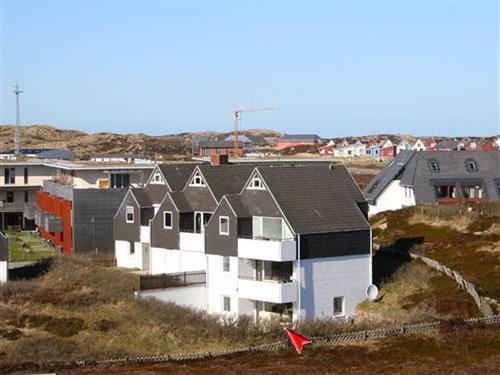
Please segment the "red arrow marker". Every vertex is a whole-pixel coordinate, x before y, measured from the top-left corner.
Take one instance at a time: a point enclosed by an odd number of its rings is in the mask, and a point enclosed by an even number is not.
[[[299,334],[292,330],[287,327],[284,327],[285,332],[287,333],[295,348],[299,355],[300,355],[303,347],[303,345],[307,344],[312,342],[313,341]]]

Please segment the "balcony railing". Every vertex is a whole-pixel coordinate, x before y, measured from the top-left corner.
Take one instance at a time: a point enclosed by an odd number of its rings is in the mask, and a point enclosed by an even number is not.
[[[253,238],[238,238],[238,257],[243,258],[250,259],[274,261],[279,262],[292,261],[296,260],[296,241],[292,239],[277,240],[273,239],[260,239],[251,237]]]
[[[287,303],[296,301],[297,297],[297,287],[298,285],[296,281],[284,281],[262,280],[258,280],[239,277],[238,284],[238,291],[239,297],[252,300],[276,303]]]
[[[244,280],[249,280],[266,282],[277,283],[285,283],[293,281],[293,276],[291,275],[271,275],[267,274],[262,278],[253,276],[239,275],[238,278]]]
[[[205,271],[194,271],[192,272],[184,272],[168,274],[154,275],[141,275],[139,289],[140,291],[156,289],[163,289],[167,288],[184,286],[193,285],[206,284],[206,275]]]
[[[11,212],[24,211],[24,202],[12,202],[0,201],[0,211],[5,212]]]

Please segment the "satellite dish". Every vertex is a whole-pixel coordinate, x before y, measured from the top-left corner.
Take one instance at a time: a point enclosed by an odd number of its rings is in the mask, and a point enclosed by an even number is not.
[[[368,286],[366,290],[366,295],[368,299],[372,301],[376,299],[379,291],[378,290],[377,286],[373,284],[372,284]]]

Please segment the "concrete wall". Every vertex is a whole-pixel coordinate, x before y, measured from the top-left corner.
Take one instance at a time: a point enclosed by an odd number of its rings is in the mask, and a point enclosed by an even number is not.
[[[206,309],[206,287],[194,285],[190,286],[171,288],[136,292],[137,298],[153,298],[165,302],[172,302],[184,306],[204,310]]]
[[[151,263],[150,274],[157,274],[183,272],[206,270],[207,264],[205,253],[186,251],[165,249],[156,247],[151,247]]]
[[[415,199],[413,189],[409,188],[406,188],[406,194],[405,191],[405,187],[400,185],[400,180],[394,180],[386,187],[376,200],[375,205],[369,205],[369,214],[370,216],[374,215],[379,212],[390,210],[395,210],[403,208],[403,207],[415,205]]]
[[[228,316],[238,316],[239,305],[237,288],[238,288],[238,257],[230,257],[230,272],[223,272],[223,257],[218,255],[207,255],[207,306],[209,312],[221,314]],[[231,300],[231,312],[227,313],[223,311],[223,296],[228,296]]]
[[[300,265],[300,293],[301,319],[320,319],[333,317],[333,298],[344,296],[345,316],[338,318],[345,318],[352,315],[356,306],[366,299],[366,289],[371,283],[371,254],[363,255],[301,260]]]
[[[73,179],[73,186],[76,188],[98,188],[98,179],[109,179],[110,183],[110,174],[108,171],[100,170],[76,170],[75,175]],[[142,177],[140,171],[134,172],[130,172],[126,170],[121,171],[119,170],[114,171],[114,173],[129,173],[130,177],[130,185],[137,187],[139,186],[148,179],[152,169],[147,169],[142,172]]]
[[[145,258],[142,249],[142,244],[138,242],[134,242],[132,243],[134,247],[135,251],[132,255],[130,252],[130,242],[126,241],[115,241],[115,255],[117,263],[117,267],[143,269],[144,265],[143,263]]]

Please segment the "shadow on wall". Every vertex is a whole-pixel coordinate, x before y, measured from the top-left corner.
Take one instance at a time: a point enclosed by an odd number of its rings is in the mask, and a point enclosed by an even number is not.
[[[21,267],[9,270],[9,274],[8,279],[11,280],[20,280],[24,279],[27,280],[36,278],[41,276],[47,272],[50,268],[52,263],[52,258],[41,260],[35,263],[31,264]]]
[[[380,287],[383,280],[390,279],[397,270],[403,265],[411,261],[409,251],[416,245],[422,244],[424,240],[424,237],[414,237],[412,238],[400,238],[392,244],[388,246],[384,246],[379,249],[373,257],[372,261],[373,283],[379,287]],[[385,251],[383,251],[389,249],[396,249],[407,254],[401,254]]]

